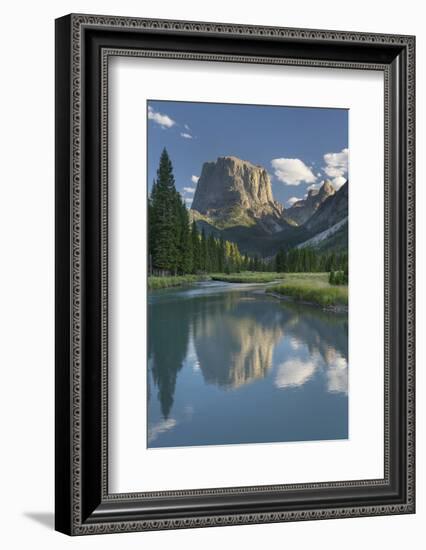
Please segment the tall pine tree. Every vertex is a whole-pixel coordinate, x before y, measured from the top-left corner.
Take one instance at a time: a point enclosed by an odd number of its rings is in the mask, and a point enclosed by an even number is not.
[[[178,272],[181,274],[187,274],[193,272],[193,250],[190,225],[188,211],[183,201],[179,199],[178,212],[178,223],[179,227],[178,236],[178,251],[177,262]]]
[[[175,187],[175,183],[172,164],[165,147],[161,154],[159,167],[157,171],[157,178],[152,190],[150,204],[149,241],[151,246],[152,265],[154,270],[166,272],[176,273],[177,269],[178,248],[177,229],[179,224],[177,202],[177,193]]]
[[[240,252],[236,243],[214,238],[213,234],[206,235],[203,228],[199,233],[195,220],[190,225],[189,214],[179,192],[176,190],[172,163],[165,147],[162,152],[156,178],[153,183],[148,202],[148,234],[149,256],[149,273],[158,275],[198,273],[203,272],[237,272],[247,267],[250,262],[248,257],[243,257]]]
[[[192,251],[193,255],[193,259],[192,272],[197,274],[201,269],[201,247],[199,234],[196,225],[195,221],[193,221],[192,226],[191,233]]]

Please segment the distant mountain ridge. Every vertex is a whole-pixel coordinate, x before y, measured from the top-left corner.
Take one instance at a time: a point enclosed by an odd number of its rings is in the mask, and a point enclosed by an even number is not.
[[[265,168],[233,156],[219,157],[215,162],[204,162],[189,215],[205,232],[237,243],[242,252],[267,257],[273,255],[282,248],[289,248],[304,244],[322,231],[324,238],[311,241],[313,246],[328,247],[328,234],[325,230],[342,221],[348,214],[348,182],[336,192],[330,181],[325,181],[319,190],[311,190],[306,198],[299,201],[288,209],[274,199],[269,174]],[[338,226],[339,231],[328,233],[336,242],[336,248],[347,248],[347,223]]]
[[[347,181],[335,194],[329,197],[322,203],[321,208],[319,208],[305,224],[305,226],[310,232],[317,233],[331,227],[344,218],[348,217],[348,206],[349,182]]]
[[[329,197],[335,195],[335,190],[332,184],[329,180],[325,180],[319,189],[312,189],[308,191],[307,197],[296,202],[288,209],[286,211],[286,217],[294,221],[298,225],[302,225],[309,220],[323,202]]]

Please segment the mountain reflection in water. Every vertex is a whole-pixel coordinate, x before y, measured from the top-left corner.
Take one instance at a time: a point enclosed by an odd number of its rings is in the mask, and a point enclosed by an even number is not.
[[[241,285],[203,283],[194,288],[155,292],[149,295],[148,344],[148,446],[152,447],[310,440],[348,438],[348,326],[346,314],[327,313],[318,308],[278,301],[263,294],[262,290]]]

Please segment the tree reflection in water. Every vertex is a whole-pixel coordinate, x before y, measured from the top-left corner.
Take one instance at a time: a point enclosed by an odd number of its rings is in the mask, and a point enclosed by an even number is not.
[[[148,307],[148,353],[149,365],[153,381],[158,390],[158,398],[161,404],[162,413],[164,418],[168,418],[173,405],[177,374],[182,367],[187,353],[190,327],[190,301],[160,302]]]

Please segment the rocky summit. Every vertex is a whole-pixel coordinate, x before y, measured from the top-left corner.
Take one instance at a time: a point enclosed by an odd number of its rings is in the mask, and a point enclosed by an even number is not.
[[[279,232],[286,223],[283,216],[284,212],[284,207],[273,198],[271,183],[269,175],[265,168],[247,161],[231,156],[219,157],[216,161],[204,163],[193,200],[192,209],[198,219],[208,219],[218,227],[247,226],[259,224],[269,233]]]
[[[290,208],[286,210],[286,217],[291,220],[297,225],[302,225],[310,219],[324,201],[329,197],[335,194],[335,188],[329,180],[325,180],[319,189],[312,189],[308,191],[307,197],[296,202]]]
[[[325,200],[321,206],[308,220],[305,225],[306,229],[312,232],[317,233],[331,227],[343,219],[348,217],[348,195],[349,183],[348,181],[336,192]]]

